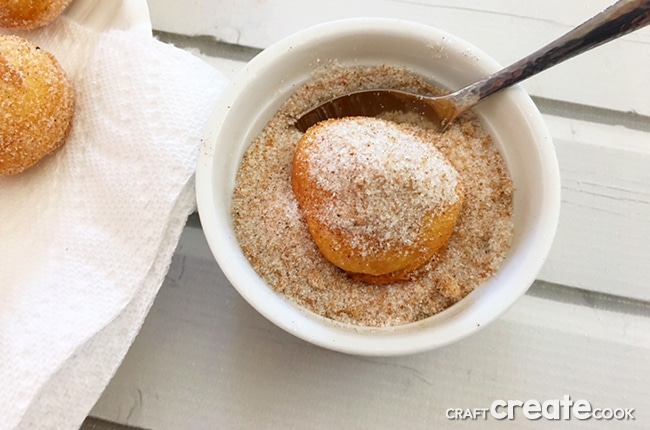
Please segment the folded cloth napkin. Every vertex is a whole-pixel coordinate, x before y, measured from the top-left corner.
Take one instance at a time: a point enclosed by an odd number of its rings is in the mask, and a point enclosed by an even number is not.
[[[134,29],[91,32],[64,16],[43,30],[25,34],[58,58],[75,87],[76,107],[72,131],[64,147],[22,174],[0,178],[0,428],[78,428],[111,378],[136,335],[163,280],[188,215],[195,209],[193,173],[203,130],[210,113],[227,82],[222,74],[196,57]]]

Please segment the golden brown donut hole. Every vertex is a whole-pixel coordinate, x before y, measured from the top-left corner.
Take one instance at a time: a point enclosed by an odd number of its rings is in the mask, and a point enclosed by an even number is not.
[[[423,141],[419,135],[396,123],[375,118],[351,117],[324,121],[308,129],[298,143],[292,166],[292,188],[312,238],[325,258],[354,278],[368,283],[383,284],[410,279],[412,272],[426,263],[438,252],[444,252],[463,202],[463,190],[459,175],[430,141]]]
[[[74,109],[74,98],[71,84],[54,56],[21,37],[0,35],[0,176],[19,173],[31,166],[62,145],[66,140],[70,130]]]
[[[0,27],[16,29],[29,30],[43,26],[48,24],[58,17],[65,9],[72,0],[0,0]]]

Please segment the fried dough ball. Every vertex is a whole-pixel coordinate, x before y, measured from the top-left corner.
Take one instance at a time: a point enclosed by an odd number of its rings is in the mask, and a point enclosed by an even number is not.
[[[54,56],[21,37],[0,35],[0,175],[16,174],[31,166],[63,144],[69,134],[74,110],[73,91],[71,84]]]
[[[0,0],[0,27],[16,29],[29,30],[49,24],[60,15],[71,2],[71,0]]]
[[[313,240],[326,259],[348,273],[352,278],[375,284],[384,284],[413,279],[414,271],[426,263],[437,253],[444,253],[464,198],[461,177],[431,142],[425,140],[422,133],[390,121],[366,117],[349,117],[324,121],[309,128],[299,141],[292,163],[292,188]]]

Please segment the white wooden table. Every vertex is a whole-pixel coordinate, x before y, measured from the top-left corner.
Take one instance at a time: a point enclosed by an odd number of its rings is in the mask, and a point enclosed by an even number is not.
[[[549,428],[548,419],[528,420],[518,408],[514,420],[483,417],[481,411],[499,400],[544,401],[557,399],[588,400],[594,408],[633,408],[633,420],[562,420],[562,428],[650,429],[650,152],[650,27],[542,73],[524,84],[543,113],[555,140],[562,178],[562,209],[559,228],[550,256],[533,287],[504,317],[471,338],[440,350],[401,358],[362,358],[326,351],[290,336],[259,316],[230,286],[209,252],[196,214],[188,222],[166,280],[139,335],[115,377],[97,403],[85,427],[106,425],[99,420],[147,429],[276,428],[280,429],[387,428]],[[356,16],[388,16],[418,21],[450,31],[477,45],[504,64],[516,60],[573,27],[609,4],[611,0],[533,0],[518,2],[503,0],[327,0],[148,0],[156,37],[197,54],[231,77],[260,50],[292,32],[323,21]],[[455,410],[479,409],[477,419],[455,419]]]

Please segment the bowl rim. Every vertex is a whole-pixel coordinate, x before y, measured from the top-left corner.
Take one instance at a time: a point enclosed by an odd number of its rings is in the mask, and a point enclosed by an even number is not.
[[[528,114],[526,120],[538,139],[538,151],[546,176],[544,210],[538,220],[544,231],[535,237],[536,249],[527,257],[534,260],[525,280],[516,293],[504,298],[497,309],[481,308],[477,317],[459,324],[455,317],[478,300],[480,293],[474,294],[478,288],[456,304],[434,316],[409,325],[376,329],[356,328],[328,320],[291,303],[267,286],[252,268],[241,265],[242,252],[232,230],[219,218],[215,196],[215,157],[217,153],[217,142],[223,125],[247,82],[260,78],[278,56],[290,54],[296,47],[315,42],[324,36],[339,37],[344,34],[366,34],[397,29],[401,32],[407,31],[415,37],[427,36],[454,42],[455,49],[470,50],[479,61],[492,72],[501,68],[498,62],[474,45],[452,34],[428,25],[400,19],[371,17],[336,20],[312,26],[292,34],[274,43],[248,62],[223,93],[208,123],[197,161],[196,182],[197,205],[205,236],[211,251],[227,279],[245,300],[270,321],[284,330],[310,343],[341,352],[360,355],[385,356],[412,354],[440,347],[462,339],[480,330],[499,317],[523,295],[534,281],[551,247],[559,220],[560,194],[559,169],[551,136],[537,107],[521,87],[515,86],[507,90],[507,97]],[[452,323],[435,326],[435,330],[421,329],[432,317]]]

